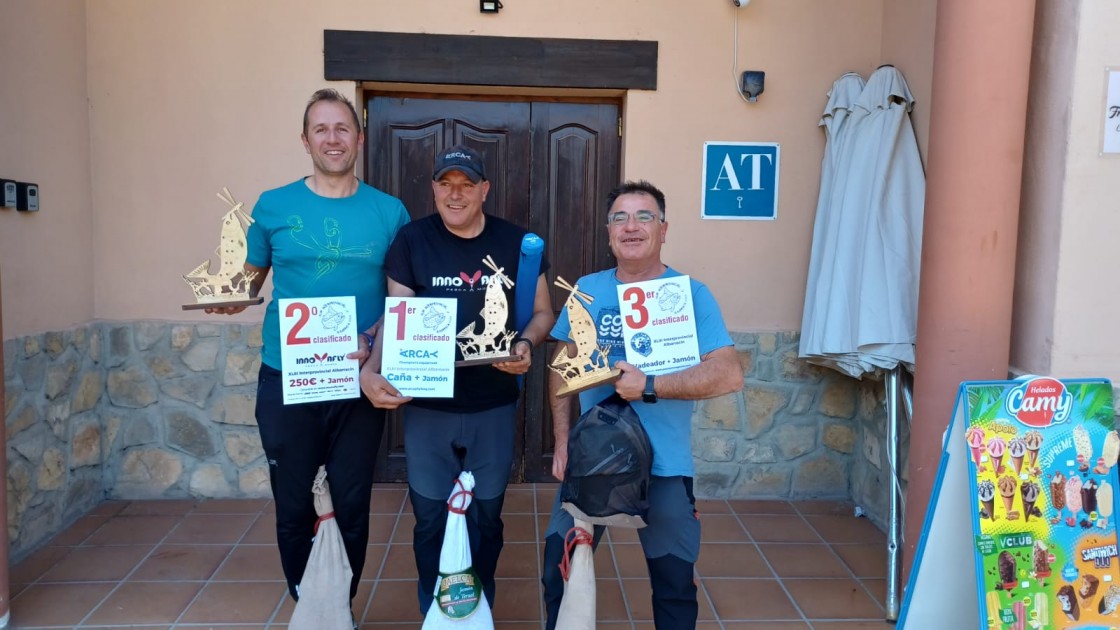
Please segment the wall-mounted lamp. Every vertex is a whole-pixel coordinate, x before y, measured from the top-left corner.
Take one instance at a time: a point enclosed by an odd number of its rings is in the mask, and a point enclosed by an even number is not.
[[[758,97],[764,90],[765,71],[745,71],[742,75],[742,92],[749,102],[756,102]]]
[[[485,13],[498,13],[503,6],[499,0],[480,0],[480,12]]]

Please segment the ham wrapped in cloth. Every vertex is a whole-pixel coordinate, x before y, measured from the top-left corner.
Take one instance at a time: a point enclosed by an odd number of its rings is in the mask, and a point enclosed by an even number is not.
[[[576,518],[574,526],[566,535],[564,560],[561,566],[561,572],[565,580],[564,595],[557,615],[556,630],[594,630],[596,626],[596,585],[593,560],[592,536],[592,525],[586,521]]]
[[[314,540],[308,561],[298,589],[299,597],[289,623],[291,630],[351,630],[350,587],[353,574],[335,517],[325,467],[320,466],[312,487],[315,508],[319,518],[316,523]]]
[[[472,473],[465,471],[458,476],[448,500],[448,517],[440,556],[439,577],[435,589],[433,602],[426,615],[421,630],[455,629],[460,630],[493,630],[494,624],[489,604],[485,598],[479,577],[473,568],[465,515],[473,497],[474,477]]]

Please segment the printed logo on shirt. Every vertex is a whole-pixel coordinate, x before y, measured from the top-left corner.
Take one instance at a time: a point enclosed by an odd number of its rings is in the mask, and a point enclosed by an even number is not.
[[[596,324],[598,341],[601,348],[610,356],[615,356],[620,353],[624,354],[622,327],[622,319],[619,307],[608,307],[600,310],[597,315],[598,319]]]
[[[309,226],[305,226],[302,216],[298,214],[292,214],[287,217],[289,239],[298,245],[311,250],[317,254],[315,265],[316,274],[307,285],[312,286],[321,278],[333,272],[343,258],[352,257],[368,257],[373,255],[373,249],[367,245],[345,246],[340,223],[335,219],[329,217],[322,220],[321,232]]]
[[[492,275],[483,275],[479,269],[470,274],[466,272],[461,272],[456,276],[432,276],[431,281],[431,287],[447,287],[453,290],[466,291],[472,291],[478,289],[484,289],[489,282]]]

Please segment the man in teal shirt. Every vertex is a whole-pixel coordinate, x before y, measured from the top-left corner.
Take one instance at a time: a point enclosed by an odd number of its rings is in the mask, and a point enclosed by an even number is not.
[[[311,491],[318,467],[325,464],[336,517],[353,574],[349,596],[354,597],[363,567],[368,539],[368,520],[374,465],[385,422],[385,410],[373,407],[364,395],[353,399],[284,405],[278,301],[287,298],[310,298],[355,295],[359,341],[353,357],[365,362],[385,303],[386,283],[383,267],[385,254],[398,229],[410,219],[401,201],[363,183],[354,176],[354,168],[364,136],[353,104],[337,92],[329,89],[315,92],[305,110],[302,141],[313,162],[313,175],[261,194],[253,212],[254,222],[247,233],[248,251],[246,270],[258,273],[252,282],[255,296],[269,271],[274,270],[272,298],[264,317],[262,356],[255,413],[270,472],[270,482],[276,507],[277,539],[283,568],[291,595],[298,600],[298,589],[311,549],[317,517]],[[231,314],[245,307],[207,310]]]

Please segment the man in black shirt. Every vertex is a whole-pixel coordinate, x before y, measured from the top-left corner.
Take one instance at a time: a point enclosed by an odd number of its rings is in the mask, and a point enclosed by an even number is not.
[[[471,471],[475,478],[474,496],[467,517],[472,559],[490,606],[494,601],[494,575],[503,542],[503,524],[500,517],[514,450],[516,408],[519,396],[518,376],[530,369],[532,348],[545,340],[554,320],[546,279],[547,261],[542,263],[535,289],[532,317],[512,346],[518,360],[456,368],[454,398],[406,398],[380,374],[380,349],[362,368],[361,387],[376,407],[391,409],[402,406],[410,497],[416,521],[413,544],[418,574],[418,596],[422,616],[432,604],[447,513],[447,497],[460,471]],[[401,229],[388,252],[385,265],[390,297],[456,298],[459,330],[476,321],[485,304],[486,285],[493,277],[482,262],[488,255],[508,278],[517,278],[521,243],[526,231],[510,222],[481,212],[490,187],[481,155],[462,144],[438,154],[432,181],[437,213],[411,223]],[[514,330],[512,311],[505,328]]]

